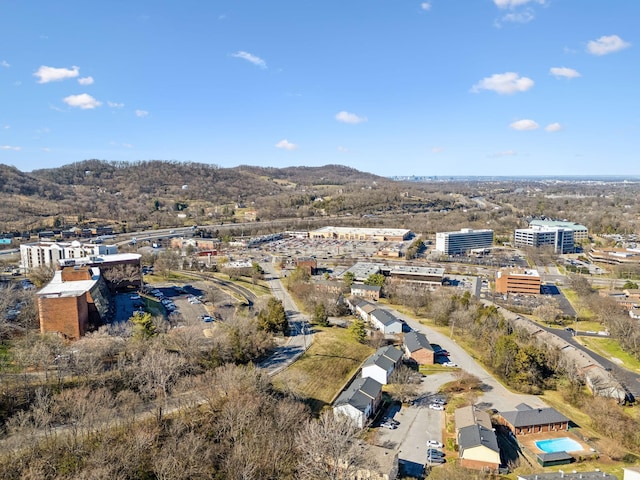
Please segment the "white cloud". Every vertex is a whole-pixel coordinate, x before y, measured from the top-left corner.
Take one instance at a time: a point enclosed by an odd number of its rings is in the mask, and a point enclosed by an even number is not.
[[[78,81],[79,84],[84,86],[93,84],[94,82],[94,81],[93,77],[89,76],[87,77],[79,78]]]
[[[140,118],[143,118],[148,116],[149,114],[149,112],[144,110],[135,110],[135,115]]]
[[[0,62],[0,66],[7,68],[9,68],[11,66],[6,60],[3,60]]]
[[[510,124],[510,128],[520,131],[529,131],[538,129],[539,125],[534,121],[530,119],[523,119],[514,122]]]
[[[527,23],[535,19],[535,15],[531,9],[527,9],[521,12],[511,12],[501,17],[501,22],[522,23],[522,24]],[[500,26],[500,22],[497,22],[496,26]]]
[[[2,125],[2,128],[5,129],[9,129],[10,127],[10,125],[9,124],[6,124]]]
[[[368,121],[366,117],[361,117],[353,113],[342,111],[335,115],[335,119],[340,122],[351,124],[357,124]]]
[[[580,73],[574,69],[565,67],[554,67],[550,68],[550,74],[551,74],[558,78],[562,77],[570,79],[573,78],[581,77]]]
[[[438,154],[444,151],[444,148],[442,147],[433,147],[431,150],[432,153],[437,154]]]
[[[0,145],[0,150],[4,150],[19,151],[21,150],[21,147],[17,146],[4,145]]]
[[[429,11],[431,8],[431,4],[428,2],[422,2],[421,5],[420,4],[422,10]]]
[[[627,48],[632,44],[623,40],[617,35],[612,35],[610,36],[603,36],[595,40],[589,41],[587,45],[587,51],[592,54],[600,56],[615,52]]]
[[[39,78],[38,83],[46,83],[54,81],[59,81],[70,78],[74,78],[79,76],[79,67],[75,66],[71,67],[71,69],[63,68],[57,68],[45,66],[40,66],[37,72],[33,75]]]
[[[518,73],[512,72],[507,72],[500,74],[495,74],[490,77],[486,77],[472,87],[471,91],[476,93],[482,90],[489,90],[497,92],[499,94],[513,94],[517,92],[523,92],[528,90],[533,87],[534,81],[527,77],[520,77]]]
[[[543,5],[545,2],[545,0],[494,0],[494,4],[499,8],[504,9],[509,8],[513,8],[528,4],[529,3],[537,3]]]
[[[276,149],[277,148],[278,148],[291,151],[295,150],[299,147],[295,144],[290,142],[286,139],[284,139],[275,144]]]
[[[47,147],[42,147],[41,150],[45,152],[50,152],[51,150],[51,148]]]
[[[107,105],[111,108],[122,108],[125,106],[124,103],[120,103],[109,101],[107,101]]]
[[[512,156],[516,156],[517,154],[517,152],[513,150],[508,150],[506,151],[498,152],[491,155],[493,157],[499,157]]]
[[[240,58],[250,62],[251,63],[262,68],[267,68],[266,62],[261,58],[244,51],[239,51],[231,55],[236,58]]]
[[[349,151],[347,148],[342,146],[338,146],[337,149],[340,152],[345,153]]]
[[[550,124],[545,127],[545,131],[550,132],[558,132],[562,130],[563,130],[563,128],[559,123],[555,122]]]
[[[103,104],[97,100],[89,94],[84,93],[84,94],[75,95],[71,95],[63,99],[63,101],[72,107],[76,107],[82,109],[93,109]]]

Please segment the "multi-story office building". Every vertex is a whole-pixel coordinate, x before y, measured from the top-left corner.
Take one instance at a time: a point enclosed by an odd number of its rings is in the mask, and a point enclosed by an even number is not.
[[[548,245],[553,247],[555,253],[563,254],[574,252],[574,241],[573,230],[559,227],[543,227],[536,226],[525,229],[516,229],[514,235],[514,247],[527,247],[525,246],[539,247]]]
[[[574,222],[544,219],[534,219],[529,222],[529,227],[544,227],[551,228],[556,227],[573,230],[574,243],[580,243],[584,240],[588,240],[588,230],[586,226]]]
[[[494,231],[489,229],[475,230],[466,228],[459,231],[451,232],[436,232],[436,251],[449,255],[460,254],[465,253],[471,250],[488,248],[493,245]]]
[[[541,286],[541,279],[537,270],[525,269],[508,269],[498,271],[496,275],[496,292],[501,293],[534,294],[539,294]]]

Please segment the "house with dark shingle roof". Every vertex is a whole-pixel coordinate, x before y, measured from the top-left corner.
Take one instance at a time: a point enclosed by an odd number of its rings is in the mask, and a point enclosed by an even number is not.
[[[501,412],[498,417],[498,422],[503,425],[507,426],[515,435],[522,435],[534,433],[564,430],[568,430],[569,419],[553,408],[533,408],[523,402],[517,406],[515,411]]]
[[[382,394],[382,384],[372,378],[366,378],[358,377],[350,383],[348,387],[341,393],[334,403],[333,408],[334,415],[344,415],[350,418],[358,428],[363,428],[369,418],[373,416],[376,412],[380,403]]]
[[[377,309],[370,312],[369,317],[372,326],[386,335],[402,333],[403,322],[386,310]]]
[[[405,334],[402,347],[406,358],[411,359],[422,365],[435,363],[435,353],[427,338],[423,333],[413,331]]]
[[[472,406],[457,409],[455,412],[455,424],[459,456],[461,465],[467,468],[484,470],[489,469],[493,471],[497,470],[500,466],[501,462],[500,457],[500,450],[495,432],[492,427],[489,415],[485,412],[479,410]]]
[[[384,385],[385,384],[389,383],[389,378],[402,359],[402,352],[392,346],[386,346],[379,349],[365,361],[362,367],[362,377],[369,377],[374,379]]]

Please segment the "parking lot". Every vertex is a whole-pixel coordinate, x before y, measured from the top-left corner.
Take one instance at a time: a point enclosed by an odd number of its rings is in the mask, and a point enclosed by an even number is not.
[[[420,393],[414,404],[409,406],[394,404],[382,415],[398,422],[396,429],[378,428],[375,444],[389,448],[397,448],[399,452],[399,459],[405,474],[418,477],[422,475],[427,457],[427,440],[436,440],[444,443],[443,436],[445,412],[428,408],[435,398],[442,397],[437,393],[441,385],[453,380],[453,373],[438,373],[424,378],[420,386]],[[455,452],[446,452],[448,456],[453,456]]]

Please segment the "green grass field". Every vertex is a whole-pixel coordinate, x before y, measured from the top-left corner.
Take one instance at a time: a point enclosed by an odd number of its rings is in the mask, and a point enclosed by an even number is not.
[[[617,341],[608,337],[585,337],[579,336],[573,338],[592,351],[620,365],[629,370],[640,373],[640,361],[622,349]]]
[[[374,352],[373,348],[359,343],[353,338],[349,330],[337,327],[314,327],[315,333],[312,345],[302,357],[288,368],[274,377],[273,382],[276,387],[284,390],[288,390],[299,396],[307,399],[310,406],[315,413],[320,412],[324,406],[330,404],[334,397],[341,390],[344,385],[359,368],[364,360]]]

